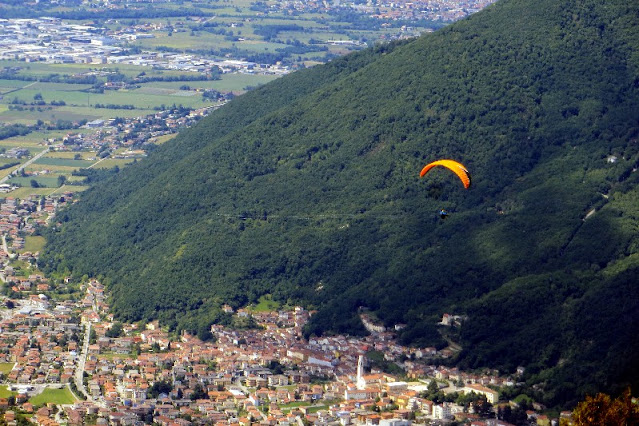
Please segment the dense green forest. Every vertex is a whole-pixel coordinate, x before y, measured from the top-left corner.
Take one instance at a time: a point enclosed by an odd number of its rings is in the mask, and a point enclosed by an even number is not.
[[[437,324],[444,312],[467,316],[457,336],[464,350],[452,361],[465,368],[493,367],[511,373],[518,365],[527,366],[525,378],[551,406],[569,405],[595,391],[617,392],[627,385],[639,386],[639,339],[634,331],[639,324],[639,202],[639,4],[618,0],[503,0],[468,18],[420,39],[383,45],[287,76],[239,97],[150,154],[148,158],[95,185],[58,217],[59,224],[50,230],[40,265],[48,271],[100,277],[108,286],[117,318],[129,321],[158,318],[172,329],[206,330],[210,323],[230,320],[219,309],[224,302],[239,308],[268,293],[277,301],[317,309],[306,333],[366,333],[356,313],[362,306],[386,325],[405,324],[398,338],[405,344],[445,346]],[[467,165],[474,182],[467,191],[450,171],[438,167],[420,180],[419,172],[424,163],[450,157]],[[442,207],[451,213],[444,221],[437,214]]]

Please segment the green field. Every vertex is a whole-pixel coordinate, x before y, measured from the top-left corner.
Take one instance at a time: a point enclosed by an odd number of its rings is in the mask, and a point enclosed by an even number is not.
[[[31,195],[48,195],[52,193],[52,188],[33,188],[29,187],[22,187],[15,190],[7,194],[7,195],[15,198],[22,199],[29,197]]]
[[[0,363],[0,373],[5,374],[7,374],[13,369],[14,363]]]
[[[60,389],[47,388],[41,393],[29,399],[29,402],[36,406],[44,405],[45,404],[50,403],[62,405],[63,404],[71,404],[77,401],[77,398],[71,392],[68,387],[64,387]]]
[[[47,158],[66,159],[74,159],[76,155],[79,155],[80,159],[90,161],[92,164],[94,161],[88,159],[95,158],[95,152],[85,151],[81,152],[61,151],[51,151],[45,155]]]
[[[115,159],[109,158],[98,162],[92,167],[96,168],[100,168],[109,169],[114,167],[115,166],[122,167],[135,161],[132,159]]]
[[[17,394],[16,392],[9,391],[6,385],[2,385],[4,386],[0,386],[0,398],[7,398],[11,396],[13,396]]]
[[[250,309],[254,312],[271,312],[276,311],[280,308],[281,304],[273,300],[270,294],[262,296],[259,300],[259,303]]]
[[[58,187],[58,176],[30,176],[26,177],[16,177],[8,179],[8,183],[11,183],[19,185],[23,187],[31,186],[31,181],[34,180],[37,182],[40,187],[47,188],[53,188]]]
[[[43,156],[34,162],[33,164],[59,166],[78,168],[85,168],[95,163],[95,161],[81,160],[68,159],[62,158],[54,158],[47,156]]]

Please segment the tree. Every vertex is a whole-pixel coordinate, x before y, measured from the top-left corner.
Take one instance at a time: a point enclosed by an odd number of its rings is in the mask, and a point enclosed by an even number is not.
[[[431,379],[431,380],[427,388],[428,392],[432,394],[433,393],[437,393],[439,390],[439,388],[435,379]]]
[[[63,175],[60,175],[57,180],[58,184],[59,187],[63,186],[66,183],[67,177]]]
[[[201,384],[197,383],[194,387],[193,392],[190,397],[193,401],[197,400],[198,399],[208,399],[208,395]]]
[[[106,331],[105,335],[107,336],[105,337],[115,338],[120,337],[123,333],[123,326],[121,322],[115,322],[111,327],[110,329]]]
[[[635,424],[639,424],[639,405],[633,403],[630,389],[628,388],[619,398],[613,399],[608,395],[604,393],[599,393],[593,397],[589,396],[583,401],[579,403],[573,412],[573,418],[575,426],[598,425],[614,426],[618,425],[621,426]]]
[[[31,179],[30,182],[31,187],[34,188],[39,188],[40,186],[36,179]]]

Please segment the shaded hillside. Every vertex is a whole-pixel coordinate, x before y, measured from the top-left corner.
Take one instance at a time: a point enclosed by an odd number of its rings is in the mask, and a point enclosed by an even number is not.
[[[468,313],[469,321],[462,327],[460,363],[468,367],[493,366],[510,372],[518,365],[530,366],[528,380],[545,384],[551,404],[571,401],[574,395],[599,387],[609,390],[630,381],[637,383],[637,337],[627,332],[637,326],[638,292],[630,283],[639,265],[638,209],[639,121],[639,5],[619,1],[503,0],[468,19],[414,41],[372,49],[285,77],[239,98],[152,153],[149,158],[87,192],[78,203],[58,217],[63,223],[52,232],[41,262],[51,270],[103,276],[111,292],[116,315],[125,320],[158,318],[175,329],[204,330],[212,321],[224,321],[219,304],[242,306],[268,293],[281,302],[300,303],[317,309],[307,333],[364,332],[355,310],[365,306],[387,325],[406,324],[399,339],[419,345],[442,345],[436,324],[443,312]],[[447,157],[462,161],[472,172],[473,185],[468,191],[446,170],[435,170],[420,181],[417,173],[426,162]],[[452,213],[444,222],[436,215],[441,207]],[[621,351],[601,349],[612,338]],[[623,306],[595,303],[602,296]]]

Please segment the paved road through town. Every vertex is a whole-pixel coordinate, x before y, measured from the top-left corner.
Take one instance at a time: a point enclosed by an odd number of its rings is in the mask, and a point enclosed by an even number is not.
[[[87,323],[86,330],[83,343],[81,352],[79,356],[74,378],[77,390],[79,392],[87,397],[87,400],[91,401],[92,399],[88,392],[87,392],[83,381],[84,369],[86,360],[88,353],[88,349],[90,340],[91,328],[91,323]]]

